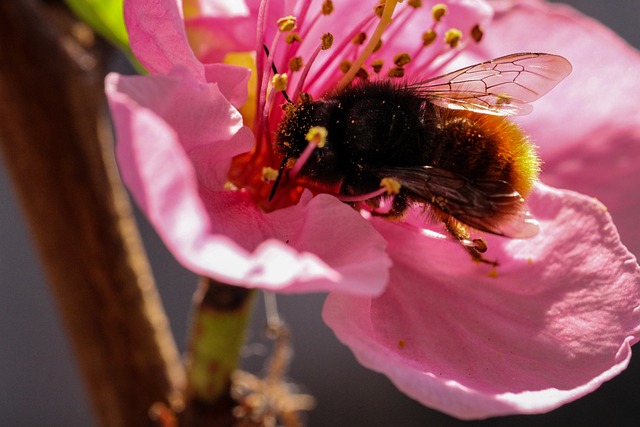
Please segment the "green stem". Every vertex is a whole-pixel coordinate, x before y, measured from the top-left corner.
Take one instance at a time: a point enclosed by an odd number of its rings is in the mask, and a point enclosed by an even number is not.
[[[227,285],[204,277],[194,297],[194,310],[188,351],[186,357],[188,383],[186,397],[187,407],[184,418],[184,426],[231,426],[236,422],[231,414],[234,403],[229,396],[231,381],[231,373],[238,368],[241,348],[244,343],[245,333],[250,319],[254,290]]]

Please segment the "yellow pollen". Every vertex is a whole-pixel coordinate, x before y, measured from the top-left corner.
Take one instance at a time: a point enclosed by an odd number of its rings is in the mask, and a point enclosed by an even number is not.
[[[298,56],[293,58],[289,61],[289,68],[290,68],[292,72],[294,72],[298,71],[303,68],[303,62],[302,57]]]
[[[225,190],[236,191],[238,190],[238,187],[234,184],[231,182],[227,181],[226,183],[225,181],[224,188]]]
[[[262,170],[262,181],[265,182],[272,182],[276,180],[278,175],[278,171],[276,169],[269,167],[263,167]]]
[[[394,178],[392,178],[386,177],[381,180],[380,185],[381,187],[385,189],[386,193],[392,195],[398,194],[400,192],[401,186],[400,182]]]
[[[287,34],[285,40],[287,44],[291,44],[295,42],[296,42],[300,43],[302,40],[299,34],[300,33],[294,32]]]
[[[352,40],[352,43],[358,45],[362,45],[366,39],[366,33],[362,32],[361,32],[355,36],[354,37]]]
[[[296,28],[296,18],[293,16],[288,16],[278,19],[277,23],[278,27],[281,32],[287,32],[291,31]]]
[[[432,7],[432,16],[435,21],[438,22],[447,14],[448,10],[447,6],[444,4],[437,4]]]
[[[313,98],[312,97],[309,93],[305,92],[301,92],[299,95],[299,99],[300,103],[305,104],[309,104],[313,102]]]
[[[416,9],[422,7],[422,0],[409,0],[408,5]]]
[[[388,77],[397,78],[399,78],[404,77],[405,73],[405,69],[402,67],[394,67],[390,69],[388,73]]]
[[[402,67],[406,65],[411,62],[411,56],[407,53],[401,53],[394,56],[394,64],[399,67]]]
[[[332,0],[325,0],[322,5],[322,14],[325,15],[329,15],[334,11],[334,7],[333,2]]]
[[[381,59],[377,59],[373,61],[372,60],[371,66],[373,69],[375,73],[379,73],[381,70],[384,64],[384,61]]]
[[[498,276],[498,272],[496,268],[492,268],[487,274],[488,277],[493,278],[497,278]]]
[[[296,159],[294,158],[288,158],[286,162],[285,167],[289,169],[293,168],[296,162]]]
[[[471,33],[471,38],[476,42],[480,42],[484,34],[483,30],[482,30],[478,24],[477,24],[472,28]]]
[[[288,77],[286,73],[282,73],[284,74],[275,74],[272,78],[272,82],[274,89],[278,91],[282,91],[286,90],[288,82]]]
[[[445,32],[445,43],[449,45],[452,49],[458,46],[460,42],[462,37],[462,33],[460,30],[453,28],[450,29]]]
[[[433,30],[429,30],[422,34],[423,47],[424,45],[425,47],[430,45],[434,42],[437,37],[437,33]]]
[[[306,136],[307,141],[315,143],[318,148],[322,148],[325,145],[328,134],[326,127],[316,126],[311,127]]]
[[[330,33],[326,33],[322,35],[322,45],[321,49],[324,50],[328,50],[332,45],[334,40],[334,36]]]

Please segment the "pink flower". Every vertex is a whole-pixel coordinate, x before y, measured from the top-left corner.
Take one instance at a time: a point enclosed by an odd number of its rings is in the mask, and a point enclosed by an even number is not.
[[[338,65],[345,57],[354,62],[363,46],[351,42],[363,30],[370,36],[377,21],[370,3],[335,0],[335,12],[323,16],[320,1],[258,2],[186,1],[184,16],[177,0],[126,0],[125,14],[133,52],[152,75],[136,77],[108,76],[107,89],[117,133],[117,153],[123,179],[174,255],[192,271],[237,285],[288,292],[331,291],[324,308],[323,318],[363,364],[388,376],[401,390],[424,404],[463,419],[547,411],[590,392],[625,368],[640,331],[640,270],[634,258],[622,245],[605,207],[593,198],[537,184],[527,202],[540,224],[540,234],[530,239],[507,239],[488,235],[489,258],[501,261],[497,268],[472,262],[460,246],[444,240],[437,225],[426,221],[421,207],[412,208],[401,223],[362,214],[335,198],[336,192],[299,177],[282,180],[272,201],[269,171],[277,170],[281,160],[273,148],[273,135],[282,118],[283,95],[277,90],[266,91],[271,84],[271,60],[279,72],[289,74],[287,93],[296,100],[300,88],[317,99],[343,79]],[[505,54],[530,50],[563,54],[578,67],[587,67],[536,104],[534,114],[518,121],[540,146],[550,181],[578,188],[586,167],[595,167],[593,195],[610,185],[603,168],[618,150],[608,142],[616,137],[632,155],[639,128],[633,119],[610,114],[615,97],[603,102],[601,94],[583,83],[622,73],[611,60],[589,81],[585,75],[595,69],[579,48],[589,43],[591,54],[606,55],[602,39],[630,64],[638,64],[637,55],[599,26],[565,9],[554,9],[539,1],[486,2],[482,0],[449,0],[442,18],[431,12],[435,2],[401,4],[374,57],[384,60],[383,73],[387,73],[399,52],[410,52],[412,60],[403,70],[414,81]],[[259,92],[247,91],[248,69],[219,62],[238,61],[240,51],[254,51]],[[276,20],[292,14],[301,41],[286,42],[287,32],[277,32]],[[437,37],[428,47],[421,48],[424,29],[433,29]],[[334,37],[332,49],[323,50],[320,37],[329,31]],[[577,30],[588,42],[558,42]],[[637,174],[637,165],[615,170],[617,176]],[[307,67],[292,73],[295,57],[300,57]],[[461,40],[452,32],[444,43],[446,29],[460,29]],[[636,80],[628,80],[620,90],[629,91]],[[268,57],[262,53],[262,43],[271,51]],[[575,155],[570,162],[564,160],[569,150]],[[613,193],[608,200],[626,200]]]

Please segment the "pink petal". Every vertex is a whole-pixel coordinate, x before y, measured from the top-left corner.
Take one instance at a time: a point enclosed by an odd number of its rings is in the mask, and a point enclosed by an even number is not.
[[[193,76],[203,76],[204,71],[202,65],[195,56],[187,40],[182,13],[181,0],[125,0],[124,5],[124,15],[132,51],[143,66],[152,74],[168,74],[175,65],[180,65],[190,71]]]
[[[177,70],[169,76],[125,77],[112,74],[107,78],[107,92],[117,132],[117,155],[123,179],[167,246],[181,263],[193,271],[228,283],[288,292],[307,292],[325,290],[337,290],[359,294],[380,294],[386,285],[390,263],[385,251],[385,242],[357,212],[330,196],[304,197],[298,205],[269,213],[261,212],[245,192],[223,190],[232,157],[249,149],[254,141],[249,129],[242,125],[241,118],[214,84],[198,83],[186,71]]]
[[[487,267],[474,264],[458,246],[433,239],[388,222],[376,221],[375,226],[389,242],[389,252],[394,263],[387,291],[379,298],[355,297],[331,293],[325,304],[324,319],[341,341],[349,346],[363,365],[387,375],[399,389],[424,404],[462,419],[482,418],[508,414],[545,412],[589,393],[624,369],[631,355],[630,346],[640,339],[640,270],[633,256],[622,246],[609,216],[601,204],[586,196],[539,185],[530,199],[531,212],[541,221],[541,234],[528,240],[489,239],[489,253],[501,261],[496,277],[487,274]]]
[[[498,15],[492,24],[486,28],[485,37],[474,52],[479,61],[509,53],[525,51],[541,51],[563,55],[573,64],[573,73],[554,90],[535,103],[533,114],[518,120],[539,148],[544,163],[542,180],[556,186],[568,188],[597,197],[608,206],[624,241],[636,255],[640,255],[640,229],[636,225],[640,204],[640,195],[635,184],[640,181],[640,116],[634,113],[640,103],[640,54],[623,40],[606,27],[566,6],[531,0],[523,2]]]

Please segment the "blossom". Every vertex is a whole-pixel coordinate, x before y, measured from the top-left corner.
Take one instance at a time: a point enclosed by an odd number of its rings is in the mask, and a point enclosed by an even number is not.
[[[356,77],[405,74],[410,79],[425,79],[455,68],[510,53],[555,47],[576,64],[585,64],[577,49],[552,43],[555,29],[536,36],[539,48],[519,28],[521,21],[542,28],[545,21],[571,16],[565,24],[580,28],[587,22],[570,11],[551,9],[539,1],[499,2],[476,0],[450,0],[442,3],[410,1],[398,8],[378,47],[373,29],[385,22],[386,5],[376,10],[365,2],[336,1],[246,2],[186,1],[184,13],[176,0],[127,0],[124,8],[132,51],[151,75],[128,77],[112,74],[106,84],[117,135],[117,156],[124,181],[175,257],[194,272],[236,285],[288,292],[330,291],[322,317],[362,364],[387,375],[400,389],[422,403],[463,419],[547,411],[589,392],[625,368],[639,333],[640,270],[634,258],[621,243],[605,206],[590,197],[537,184],[528,199],[530,210],[540,223],[540,234],[530,239],[508,239],[487,235],[488,255],[501,262],[497,268],[472,262],[460,246],[446,240],[437,224],[428,223],[421,206],[411,208],[401,223],[362,213],[341,201],[336,191],[296,177],[280,181],[277,192],[271,194],[281,160],[273,148],[273,135],[284,114],[285,93],[296,101],[303,91],[316,98]],[[554,143],[560,131],[556,105],[569,102],[567,93],[536,103],[534,115],[519,122],[541,147],[543,161],[554,165]],[[610,132],[597,133],[600,144],[613,134],[632,138],[635,122],[620,120]],[[585,134],[566,127],[560,134],[571,149],[584,140]],[[248,68],[234,65],[255,57],[255,83],[247,93]],[[362,67],[356,64],[368,46],[377,51]],[[590,22],[590,38],[595,41],[604,30]],[[549,180],[579,176],[551,170]],[[603,124],[608,112],[605,107],[596,117]],[[567,107],[563,124],[577,111]]]

